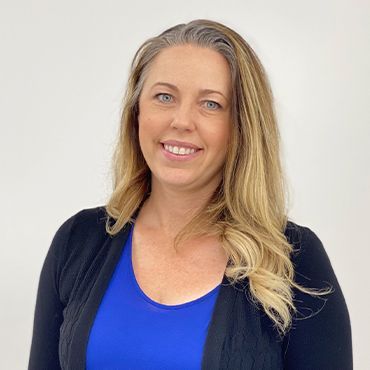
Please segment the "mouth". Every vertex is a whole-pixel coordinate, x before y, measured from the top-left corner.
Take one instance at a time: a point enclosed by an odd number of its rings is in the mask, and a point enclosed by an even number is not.
[[[162,150],[163,153],[167,159],[174,160],[187,160],[192,159],[200,155],[200,154],[203,150],[204,149],[198,148],[192,148],[184,146],[171,145],[162,143],[160,143]]]
[[[198,148],[192,147],[187,146],[173,145],[162,143],[161,143],[164,149],[165,150],[173,154],[180,155],[187,155],[192,154],[202,149]]]

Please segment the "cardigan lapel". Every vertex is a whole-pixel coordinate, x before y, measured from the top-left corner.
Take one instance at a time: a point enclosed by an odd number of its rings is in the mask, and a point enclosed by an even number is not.
[[[236,297],[236,291],[229,283],[225,275],[224,276],[215,305],[209,327],[204,348],[201,369],[204,370],[218,370],[220,365],[222,350],[226,334],[230,331],[230,317],[231,319]]]
[[[73,331],[69,350],[68,369],[79,370],[85,370],[86,362],[86,351],[90,332],[98,309],[120,257],[130,230],[132,225],[127,223],[120,232],[112,238],[109,236],[105,242],[103,248],[106,254],[105,260],[95,280],[84,305],[82,306],[81,313],[77,320],[75,327]]]

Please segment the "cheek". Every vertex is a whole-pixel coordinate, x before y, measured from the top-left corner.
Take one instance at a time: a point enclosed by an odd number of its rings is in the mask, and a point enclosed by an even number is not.
[[[229,143],[231,133],[230,131],[230,127],[226,127],[228,128],[221,131],[220,132],[218,136],[218,145],[217,149],[220,161],[223,162],[225,161],[227,154]]]
[[[149,118],[143,115],[142,116],[138,121],[139,132],[139,136],[140,140],[144,140],[151,136],[152,131],[154,126],[152,120]]]
[[[162,132],[161,128],[158,122],[155,118],[142,115],[138,120],[138,133],[140,146],[143,153],[146,153],[147,157],[156,148],[156,144],[160,141]]]
[[[163,134],[168,130],[169,124],[171,121],[171,117],[169,117],[168,113],[162,112],[157,112],[152,110],[147,112],[147,114],[143,114],[139,121],[139,131],[143,131],[141,133],[142,137],[152,141],[157,142],[163,138]]]
[[[231,127],[229,124],[225,124],[225,122],[221,122],[219,126],[213,130],[209,130],[205,137],[208,137],[208,145],[212,146],[213,147],[218,151],[222,153],[226,152],[226,149],[229,141]]]

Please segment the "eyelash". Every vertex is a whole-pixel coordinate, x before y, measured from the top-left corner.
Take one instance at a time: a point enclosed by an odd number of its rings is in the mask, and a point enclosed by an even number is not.
[[[211,102],[217,105],[217,108],[216,109],[212,109],[210,110],[215,110],[223,108],[222,107],[219,103],[211,100],[206,100],[206,102]],[[170,96],[173,97],[170,94],[166,93],[159,93],[154,96],[159,99],[159,96],[164,95]],[[164,102],[160,100],[161,102],[166,103]]]

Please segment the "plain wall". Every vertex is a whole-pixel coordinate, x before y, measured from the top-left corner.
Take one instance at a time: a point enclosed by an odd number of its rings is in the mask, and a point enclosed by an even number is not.
[[[253,47],[266,69],[272,85],[283,143],[282,154],[292,195],[290,216],[295,222],[310,227],[321,239],[329,256],[346,299],[351,316],[355,369],[370,369],[370,357],[368,348],[369,316],[369,250],[370,160],[369,32],[370,7],[367,1],[339,0],[315,1],[195,1],[125,2],[121,0],[99,1],[6,1],[0,0],[0,106],[1,204],[0,275],[1,303],[0,328],[0,369],[25,369],[28,363],[37,286],[42,264],[54,233],[63,221],[79,210],[104,204],[109,194],[110,186],[109,168],[129,66],[135,51],[143,41],[173,25],[197,18],[208,18],[222,22],[239,32]]]

